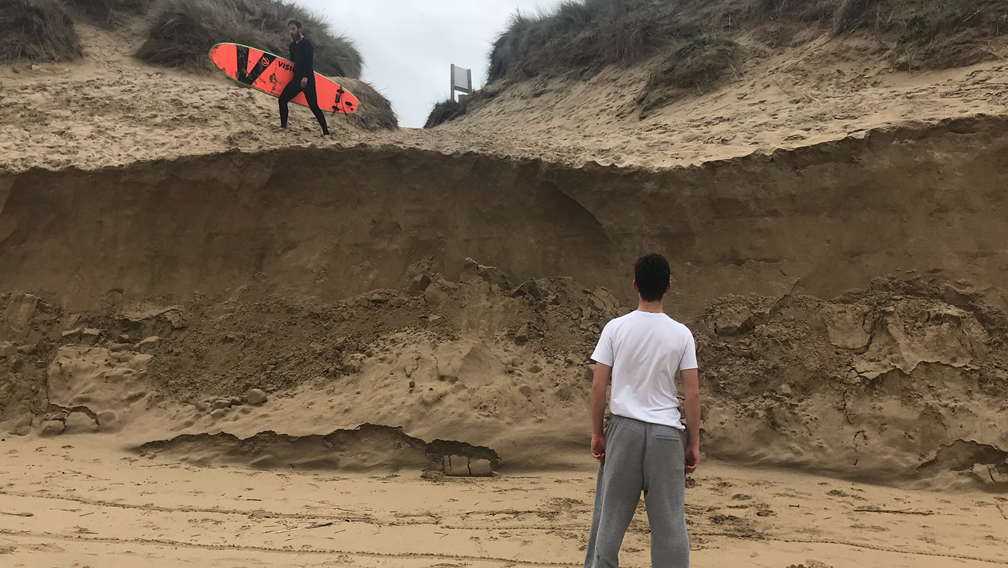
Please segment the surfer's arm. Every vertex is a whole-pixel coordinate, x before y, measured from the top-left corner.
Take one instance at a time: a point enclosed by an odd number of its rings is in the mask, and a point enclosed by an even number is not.
[[[305,45],[303,49],[302,56],[304,60],[304,77],[311,77],[314,72],[313,67],[314,49],[313,44],[309,41],[305,41]]]
[[[292,44],[290,49],[291,53],[291,59],[294,64],[293,74],[295,78],[304,78],[309,76],[310,70],[311,58],[307,51],[310,47],[309,42],[305,39],[298,43]]]

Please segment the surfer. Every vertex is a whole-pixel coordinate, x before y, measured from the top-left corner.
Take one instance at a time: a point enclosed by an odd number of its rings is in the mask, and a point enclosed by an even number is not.
[[[586,568],[618,567],[618,553],[643,491],[651,532],[652,566],[656,568],[686,568],[689,564],[689,547],[684,507],[685,475],[696,471],[699,461],[700,398],[695,343],[690,329],[664,314],[662,299],[670,289],[670,267],[663,255],[649,254],[636,262],[634,287],[639,295],[639,309],[607,323],[591,358],[596,362],[591,398],[593,432],[591,442],[592,455],[600,462],[593,515],[585,563]],[[675,379],[677,372],[682,378],[685,402],[685,422],[681,417]],[[612,417],[607,429],[603,431],[606,391],[612,379],[609,405]]]
[[[303,92],[309,107],[312,111],[321,127],[324,136],[328,136],[329,132],[324,114],[318,105],[313,66],[314,47],[310,40],[302,34],[302,22],[295,20],[290,20],[287,27],[292,41],[289,47],[290,59],[294,63],[293,78],[284,88],[279,97],[279,109],[282,128],[287,128],[288,114],[288,104],[298,93]]]

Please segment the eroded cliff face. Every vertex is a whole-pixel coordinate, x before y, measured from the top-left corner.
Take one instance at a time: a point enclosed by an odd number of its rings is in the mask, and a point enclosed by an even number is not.
[[[452,156],[414,150],[293,150],[251,154],[229,153],[92,171],[31,171],[0,179],[0,290],[50,290],[65,307],[91,307],[110,292],[132,298],[222,294],[248,284],[332,301],[400,283],[408,266],[430,255],[442,271],[454,278],[468,256],[520,279],[567,275],[589,286],[606,285],[625,301],[630,300],[628,267],[640,253],[659,249],[672,260],[675,282],[669,309],[693,317],[709,299],[733,293],[783,294],[792,289],[827,299],[891,273],[939,274],[991,289],[992,301],[1005,305],[1002,287],[1008,267],[1008,168],[1008,141],[1004,121],[992,119],[950,122],[924,130],[889,131],[791,151],[663,171],[592,167],[573,169],[539,162],[507,160],[471,154]]]
[[[675,282],[666,309],[697,334],[707,403],[703,428],[708,455],[749,463],[788,464],[874,480],[931,478],[950,471],[1001,487],[1008,434],[995,418],[1006,410],[1005,294],[1008,248],[1008,137],[1003,120],[952,121],[926,130],[889,131],[788,152],[663,171],[591,167],[575,169],[545,163],[407,150],[304,150],[206,156],[93,171],[29,171],[0,180],[0,377],[4,394],[0,414],[23,432],[41,431],[43,417],[73,428],[82,406],[95,416],[75,427],[129,431],[141,442],[224,432],[233,438],[212,438],[201,459],[239,459],[244,441],[271,430],[293,449],[302,435],[317,454],[330,434],[372,423],[398,429],[415,443],[411,464],[428,440],[458,441],[496,452],[503,467],[554,467],[580,446],[587,431],[588,353],[604,323],[633,307],[630,268],[639,254],[657,250],[670,257]],[[213,403],[236,400],[251,388],[266,389],[272,400],[263,407]],[[157,428],[126,427],[155,420]]]

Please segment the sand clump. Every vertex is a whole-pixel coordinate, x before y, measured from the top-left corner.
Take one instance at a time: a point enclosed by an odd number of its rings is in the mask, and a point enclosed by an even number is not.
[[[249,404],[256,405],[261,405],[265,403],[268,399],[267,395],[263,391],[259,389],[251,389],[246,396]]]
[[[8,293],[0,296],[0,303],[3,307],[0,313],[0,416],[5,418],[20,417],[42,411],[47,403],[46,396],[46,373],[47,361],[55,354],[56,342],[44,332],[56,323],[58,309],[32,294]]]
[[[325,435],[291,436],[268,431],[243,439],[226,433],[183,435],[168,440],[145,443],[138,448],[142,455],[159,454],[197,465],[233,463],[260,468],[282,468],[358,471],[366,471],[410,468],[440,471],[446,475],[472,477],[490,476],[501,460],[493,450],[458,442],[435,440],[430,443],[404,434],[400,428],[364,424],[351,430],[338,430]]]

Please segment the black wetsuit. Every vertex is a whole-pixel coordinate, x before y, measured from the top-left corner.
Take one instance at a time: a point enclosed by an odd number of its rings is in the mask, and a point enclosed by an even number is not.
[[[313,66],[314,47],[308,38],[303,37],[299,42],[292,42],[289,47],[290,57],[294,65],[294,77],[284,88],[279,99],[279,108],[282,127],[286,127],[288,118],[288,104],[298,93],[303,91],[307,102],[322,129],[324,135],[329,133],[325,116],[318,104],[316,90]],[[302,78],[308,78],[307,86],[302,90],[301,83]]]

